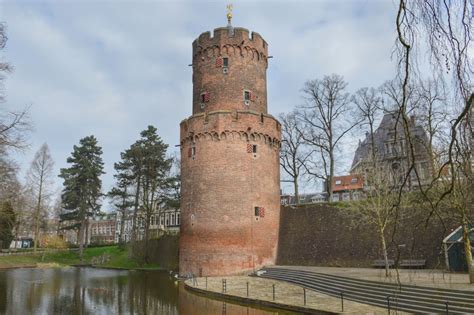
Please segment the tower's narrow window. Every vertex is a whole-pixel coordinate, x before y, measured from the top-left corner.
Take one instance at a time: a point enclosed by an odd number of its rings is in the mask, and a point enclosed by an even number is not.
[[[256,217],[259,217],[260,215],[260,208],[259,207],[255,207],[254,209],[254,213]]]
[[[260,122],[263,123],[264,123],[264,116],[262,112],[260,115]]]
[[[229,65],[229,60],[226,56],[224,59],[223,57],[223,67],[226,67],[226,69]]]
[[[194,147],[190,147],[188,150],[188,157],[193,159],[193,160],[195,159],[196,151],[196,147],[192,146]]]
[[[252,92],[247,90],[244,90],[244,104],[246,105],[250,105],[250,102],[252,98]]]
[[[210,93],[208,92],[203,92],[202,94],[201,92],[200,99],[201,103],[209,102],[210,98]]]
[[[244,100],[246,101],[250,101],[251,92],[249,91],[244,91]]]
[[[252,153],[256,154],[257,152],[257,145],[254,144],[252,147]]]

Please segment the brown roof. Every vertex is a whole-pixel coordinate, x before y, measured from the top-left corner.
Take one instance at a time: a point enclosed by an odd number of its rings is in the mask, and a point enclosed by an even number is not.
[[[333,192],[343,191],[348,190],[356,190],[363,189],[363,179],[362,175],[356,174],[352,174],[354,175],[338,176],[334,176],[333,181],[332,188]]]

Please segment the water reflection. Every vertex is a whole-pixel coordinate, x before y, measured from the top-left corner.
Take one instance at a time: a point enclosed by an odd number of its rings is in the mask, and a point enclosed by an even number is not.
[[[126,271],[93,269],[89,268],[63,268],[61,269],[20,269],[4,271],[0,271],[0,314],[140,314],[187,314],[192,315],[211,314],[225,314],[232,315],[249,314],[254,315],[283,314],[277,311],[258,309],[223,302],[209,299],[189,293],[180,285],[169,278],[166,272]]]

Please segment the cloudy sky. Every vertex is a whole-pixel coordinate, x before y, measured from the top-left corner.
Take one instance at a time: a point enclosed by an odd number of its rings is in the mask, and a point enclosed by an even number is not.
[[[6,22],[9,40],[1,57],[14,65],[14,72],[6,79],[7,104],[0,104],[14,110],[31,105],[30,114],[35,129],[30,138],[30,149],[14,156],[25,170],[41,143],[48,142],[57,168],[66,167],[66,159],[81,137],[94,134],[103,148],[106,174],[103,178],[105,191],[113,184],[113,163],[119,159],[119,154],[139,137],[139,132],[151,124],[158,128],[159,133],[173,151],[179,140],[179,122],[191,114],[192,87],[191,76],[191,43],[201,33],[226,24],[226,1],[59,1],[16,1],[2,0],[0,4],[0,20]],[[391,57],[395,38],[394,23],[396,12],[395,4],[391,0],[331,1],[233,1],[234,9],[233,26],[241,26],[258,32],[268,41],[271,58],[268,70],[269,113],[276,114],[289,111],[302,102],[300,89],[305,81],[333,73],[343,75],[351,92],[365,86],[377,86],[393,76],[395,65]],[[344,151],[345,160],[341,160],[339,174],[346,172],[355,148],[354,144]],[[321,188],[309,186],[306,191],[315,191]],[[60,187],[61,181],[56,178],[56,184]]]

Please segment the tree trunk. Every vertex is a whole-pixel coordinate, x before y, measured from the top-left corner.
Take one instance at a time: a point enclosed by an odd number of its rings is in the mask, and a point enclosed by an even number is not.
[[[141,177],[137,177],[137,185],[135,195],[134,209],[132,221],[132,225],[131,238],[130,243],[129,258],[133,258],[133,251],[136,244],[135,244],[137,236],[137,220],[139,203],[140,185]]]
[[[469,227],[466,222],[463,222],[463,227],[462,225],[463,231],[463,241],[464,245],[465,257],[468,268],[469,278],[470,284],[474,284],[474,275],[473,260],[472,255],[471,244],[469,236]]]
[[[334,153],[332,147],[331,148],[329,153],[330,163],[330,170],[329,174],[328,185],[327,184],[329,202],[332,202],[333,196],[333,189],[332,189],[334,174]]]
[[[293,179],[294,185],[295,202],[298,205],[300,203],[299,192],[298,181],[298,177],[295,176]]]
[[[119,237],[119,244],[122,245],[124,244],[123,235],[124,235],[125,215],[125,211],[126,213],[125,209],[122,213],[121,220],[120,232]]]
[[[40,218],[41,202],[42,197],[43,179],[43,173],[41,170],[40,181],[39,189],[35,217],[35,232],[34,249],[34,253],[36,253],[39,241]]]
[[[149,237],[149,229],[150,217],[147,212],[147,214],[145,216],[145,231],[144,235],[145,239],[144,254],[144,261],[147,265],[149,263],[148,250],[149,241],[148,243]]]
[[[87,218],[86,221],[85,231],[84,248],[87,248],[88,247],[89,239],[89,218]]]
[[[83,258],[84,240],[85,222],[85,220],[82,220],[79,231],[79,250],[80,262],[83,263]]]
[[[382,250],[384,258],[385,270],[385,277],[390,277],[390,272],[389,267],[390,269],[388,258],[388,256],[386,242],[383,229],[379,229],[380,236],[381,240]]]

